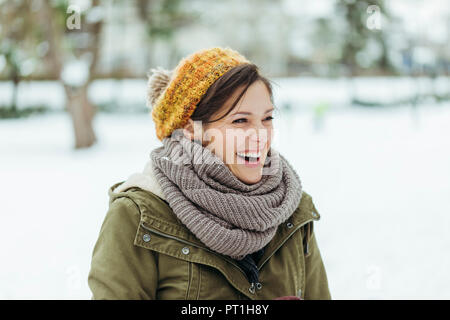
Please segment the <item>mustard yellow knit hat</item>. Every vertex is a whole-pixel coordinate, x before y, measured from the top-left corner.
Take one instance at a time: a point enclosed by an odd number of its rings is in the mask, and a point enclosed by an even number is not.
[[[166,137],[171,135],[173,131],[179,128],[183,128],[194,111],[197,105],[208,89],[216,80],[232,68],[241,64],[252,63],[238,52],[230,48],[212,47],[214,48],[205,49],[198,51],[182,59],[172,72],[159,67],[156,69],[151,69],[152,75],[149,74],[147,97],[147,105],[152,108],[151,115],[155,125],[157,138],[162,141]]]

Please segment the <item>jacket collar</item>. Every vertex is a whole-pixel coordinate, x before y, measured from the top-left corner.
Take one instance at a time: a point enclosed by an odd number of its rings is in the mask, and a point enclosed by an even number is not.
[[[121,182],[114,185],[111,190],[114,193],[119,193],[125,191],[130,188],[135,187],[148,191],[165,200],[166,198],[156,178],[155,174],[153,170],[153,164],[151,159],[149,159],[141,173],[135,173],[129,176],[127,180]]]

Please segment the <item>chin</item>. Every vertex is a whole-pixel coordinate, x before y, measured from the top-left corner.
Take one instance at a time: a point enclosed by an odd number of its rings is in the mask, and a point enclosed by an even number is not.
[[[247,184],[253,184],[258,182],[261,180],[262,176],[259,172],[258,174],[250,175],[238,175],[237,178],[243,182]]]

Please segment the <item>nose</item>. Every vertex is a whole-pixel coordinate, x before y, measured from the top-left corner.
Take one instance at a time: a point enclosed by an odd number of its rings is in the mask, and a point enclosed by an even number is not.
[[[263,127],[262,128],[250,129],[251,130],[248,137],[249,139],[249,147],[251,150],[252,146],[256,146],[260,150],[264,148],[269,138],[268,136],[269,134],[267,128]]]

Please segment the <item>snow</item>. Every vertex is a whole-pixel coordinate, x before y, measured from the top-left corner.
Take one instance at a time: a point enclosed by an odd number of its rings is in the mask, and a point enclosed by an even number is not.
[[[317,121],[311,111],[301,111],[293,115],[275,114],[275,147],[283,153],[300,175],[304,190],[312,196],[322,219],[315,224],[316,235],[327,272],[333,299],[448,299],[450,295],[450,277],[446,274],[450,266],[450,237],[448,230],[450,223],[450,104],[429,106],[420,106],[414,111],[407,106],[381,109],[346,108],[326,113],[321,130],[317,130]],[[92,251],[108,207],[107,191],[110,186],[143,169],[150,151],[161,144],[155,137],[153,124],[149,114],[98,114],[94,124],[99,142],[89,150],[73,151],[73,135],[71,121],[67,114],[59,112],[25,119],[0,121],[0,192],[3,196],[0,205],[0,240],[2,244],[0,272],[0,299],[90,299],[91,295],[87,283]]]
[[[88,59],[79,59],[73,58],[73,59],[65,63],[63,69],[61,73],[61,78],[63,82],[67,85],[75,87],[80,87],[84,85],[89,79],[89,75],[90,71],[89,68],[90,62],[86,61]]]

